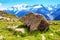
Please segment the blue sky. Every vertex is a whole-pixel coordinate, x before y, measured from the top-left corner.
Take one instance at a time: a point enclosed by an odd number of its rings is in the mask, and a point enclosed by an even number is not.
[[[60,0],[0,0],[0,5],[1,9],[3,7],[10,7],[17,4],[31,4],[29,5],[40,4],[46,5],[53,4],[60,4]]]

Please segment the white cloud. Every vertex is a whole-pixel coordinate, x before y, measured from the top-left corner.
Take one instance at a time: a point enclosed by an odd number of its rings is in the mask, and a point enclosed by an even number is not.
[[[8,8],[9,10],[13,10],[13,8]]]
[[[29,10],[31,8],[25,7],[30,5],[26,4],[17,4],[13,6],[16,12],[17,9],[18,11],[14,14],[16,14],[21,11],[24,10]]]
[[[42,8],[42,6],[40,5],[36,6],[33,8]]]
[[[0,8],[1,11],[6,10],[8,9],[6,8]]]
[[[50,7],[48,7],[48,10],[52,10],[52,8]]]
[[[14,7],[21,11],[22,10],[27,10],[30,9],[25,7],[29,5],[27,4],[17,4],[12,7]]]
[[[14,5],[14,7],[24,7],[28,5],[29,4],[18,4]]]

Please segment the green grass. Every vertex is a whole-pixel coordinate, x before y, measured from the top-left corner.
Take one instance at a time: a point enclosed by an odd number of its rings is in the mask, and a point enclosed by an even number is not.
[[[60,40],[60,32],[57,31],[60,30],[60,20],[56,20],[50,21],[51,25],[49,26],[49,30],[44,32],[41,32],[38,30],[31,33],[29,32],[27,28],[26,29],[25,33],[18,32],[14,31],[10,31],[6,28],[9,26],[13,24],[14,26],[18,26],[19,28],[24,26],[25,28],[25,25],[24,25],[20,22],[15,15],[13,15],[5,13],[4,16],[4,17],[15,18],[17,19],[15,22],[11,21],[6,22],[8,21],[5,20],[0,20],[0,37],[2,35],[5,39],[3,40],[42,40],[42,36],[46,37],[45,38],[45,40]],[[16,36],[19,35],[19,37]],[[54,35],[49,35],[52,34]],[[7,15],[8,15],[8,16],[7,17]]]
[[[4,17],[14,18],[18,18],[14,15],[6,12],[2,12],[4,13]],[[7,17],[7,15],[8,15],[8,16]]]
[[[26,32],[23,34],[19,32],[10,31],[7,28],[8,26],[13,24],[14,26],[19,26],[19,25],[22,25],[22,23],[19,21],[18,22],[13,22],[11,21],[11,22],[9,21],[8,23],[7,21],[4,20],[0,20],[0,35],[4,36],[5,37],[5,40],[42,40],[42,36],[41,35],[44,35],[45,36],[45,40],[55,40],[57,39],[60,40],[60,32],[57,31],[60,30],[60,21],[50,21],[52,23],[49,28],[49,30],[45,32],[35,31],[35,32],[33,32],[30,34],[26,28]],[[50,35],[51,33],[53,33],[53,36]],[[16,35],[19,35],[19,37],[16,36]],[[56,24],[53,23],[56,23]],[[15,34],[17,34],[15,35]],[[57,25],[56,25],[57,24]]]

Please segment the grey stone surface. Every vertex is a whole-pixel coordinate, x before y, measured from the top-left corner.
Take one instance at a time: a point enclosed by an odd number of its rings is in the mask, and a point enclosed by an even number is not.
[[[30,12],[30,13],[21,18],[20,17],[20,21],[27,25],[27,27],[28,27],[30,31],[34,31],[39,29],[41,31],[47,30],[49,26],[49,22],[47,20],[43,15],[34,13],[32,12]]]

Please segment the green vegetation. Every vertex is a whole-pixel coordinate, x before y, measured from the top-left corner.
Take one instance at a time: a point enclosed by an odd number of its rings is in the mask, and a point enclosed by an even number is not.
[[[14,31],[10,31],[6,28],[9,26],[13,24],[14,26],[18,26],[18,28],[25,26],[18,20],[14,22],[12,21],[8,21],[8,22],[4,20],[0,20],[0,35],[2,35],[5,39],[3,40],[45,40],[43,39],[48,40],[60,40],[60,30],[59,32],[60,28],[60,21],[59,20],[57,21],[58,20],[54,21],[55,20],[51,21],[50,20],[51,24],[48,31],[42,32],[41,32],[38,30],[34,32],[30,33],[26,27],[26,32],[24,33]],[[16,18],[14,17],[10,15],[11,17],[12,18]]]
[[[6,17],[13,18],[18,18],[14,15],[9,13],[9,14],[6,12],[2,12],[5,14],[2,14]]]
[[[42,36],[40,35],[44,35],[46,39],[47,40],[56,40],[56,39],[60,40],[59,37],[60,39],[60,32],[57,30],[60,30],[60,21],[51,21],[52,23],[56,23],[54,22],[59,23],[57,25],[51,24],[48,31],[44,32],[41,33],[40,31],[36,31],[31,33],[30,35],[28,31],[27,30],[25,34],[23,34],[19,32],[9,31],[7,28],[8,26],[13,24],[15,26],[22,25],[22,23],[20,22],[9,22],[11,21],[7,22],[3,20],[0,20],[0,35],[4,36],[6,40],[42,40]],[[19,35],[19,37],[16,36]],[[50,34],[51,34],[51,35],[50,36]],[[52,34],[53,34],[53,35],[52,36]]]

